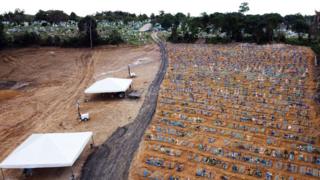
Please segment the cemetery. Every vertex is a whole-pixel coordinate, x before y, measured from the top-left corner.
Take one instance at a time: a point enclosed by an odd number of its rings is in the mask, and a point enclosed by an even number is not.
[[[168,51],[169,66],[159,92],[157,108],[154,116],[145,134],[131,166],[129,178],[136,179],[237,179],[273,179],[277,180],[320,179],[320,157],[319,108],[314,98],[318,85],[315,80],[315,56],[311,49],[304,47],[279,44],[266,45],[242,44],[215,45],[195,44],[168,44]]]
[[[280,2],[266,2],[259,11],[254,3],[251,11],[248,2],[242,2],[237,12],[231,2],[211,3],[171,2],[119,2],[119,7],[113,7],[113,2],[73,2],[33,3],[27,2],[28,6],[11,1],[4,4],[0,18],[0,179],[79,179],[188,180],[198,179],[237,180],[265,179],[270,180],[289,180],[320,179],[320,83],[320,60],[320,12],[315,11],[317,0],[313,2],[289,5],[299,7],[295,10]],[[218,7],[225,3],[229,6]]]
[[[66,40],[72,38],[77,37],[78,33],[78,26],[76,21],[61,22],[57,24],[51,24],[45,21],[37,21],[26,23],[19,25],[14,24],[9,22],[5,24],[5,30],[6,36],[10,39],[14,40],[14,36],[20,35],[24,33],[34,33],[40,36],[41,40],[44,41],[50,39],[53,41],[58,41]],[[126,23],[121,22],[123,21],[113,22],[104,20],[98,22],[97,29],[98,34],[103,40],[108,38],[111,34],[113,30],[117,30],[125,43],[133,45],[143,45],[147,44],[151,42],[151,37],[150,32],[145,32],[139,31],[139,28],[149,21],[133,21]]]

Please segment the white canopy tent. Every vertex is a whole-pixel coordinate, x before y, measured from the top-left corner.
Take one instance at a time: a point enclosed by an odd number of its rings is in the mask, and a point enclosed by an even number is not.
[[[79,132],[75,133],[60,133],[38,134],[33,134],[30,136],[20,145],[4,160],[0,163],[0,168],[7,169],[22,169],[43,168],[64,167],[68,167],[72,166],[81,153],[92,136],[92,132]]]
[[[110,93],[125,92],[128,90],[132,82],[132,79],[113,78],[107,78],[97,81],[88,88],[85,91],[86,94],[90,94],[105,93]]]

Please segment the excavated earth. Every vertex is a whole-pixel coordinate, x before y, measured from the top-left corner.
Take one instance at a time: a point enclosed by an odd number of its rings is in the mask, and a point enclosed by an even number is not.
[[[95,146],[99,146],[115,132],[121,135],[123,129],[117,130],[118,127],[122,127],[133,122],[141,107],[148,92],[148,88],[155,77],[160,65],[160,55],[158,46],[153,44],[138,47],[124,46],[105,46],[92,49],[36,48],[8,49],[0,52],[0,162],[32,133],[93,131]],[[142,97],[136,100],[84,95],[84,90],[95,81],[107,77],[113,77],[128,78],[127,65],[131,63],[131,70],[138,75],[133,81],[133,88],[142,92]],[[68,179],[71,174],[71,168],[57,168],[55,169],[34,169],[33,176],[27,179]],[[73,167],[74,174],[79,177],[83,165],[88,156],[93,150],[87,147]],[[76,103],[79,99],[82,113],[89,112],[91,119],[87,122],[78,121]],[[4,170],[7,179],[23,179],[22,170]]]

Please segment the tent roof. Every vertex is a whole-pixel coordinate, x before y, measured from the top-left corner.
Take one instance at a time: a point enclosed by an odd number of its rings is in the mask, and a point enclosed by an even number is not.
[[[105,93],[109,93],[124,92],[129,88],[132,82],[132,79],[113,78],[107,78],[97,81],[88,88],[85,91],[86,94]]]
[[[92,136],[92,132],[78,132],[76,133],[60,133],[38,134],[33,134],[30,136],[20,145],[0,164],[0,168],[15,168],[19,169],[28,168],[38,168],[61,167],[65,167],[72,166]]]

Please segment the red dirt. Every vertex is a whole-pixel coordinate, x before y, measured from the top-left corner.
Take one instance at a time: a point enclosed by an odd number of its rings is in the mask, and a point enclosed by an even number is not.
[[[151,82],[154,78],[160,63],[160,57],[158,48],[155,44],[138,47],[100,47],[92,50],[88,49],[39,48],[28,48],[12,50],[5,50],[0,52],[0,80],[5,81],[28,82],[27,86],[13,90],[9,89],[0,91],[0,160],[2,160],[16,147],[24,140],[33,133],[65,132],[84,131],[93,131],[94,135],[95,145],[99,145],[107,139],[118,127],[123,126],[131,122],[137,114],[142,104],[146,90]],[[107,99],[95,98],[91,96],[85,96],[83,92],[90,84],[99,79],[110,76],[127,78],[127,64],[136,64],[132,67],[132,71],[136,73],[138,77],[133,80],[133,87],[144,92],[142,98],[138,100],[121,99]],[[66,168],[35,170],[32,179],[67,179],[70,175],[70,169]],[[79,121],[77,116],[76,105],[77,100],[81,100],[81,112],[89,112],[91,117],[90,121],[84,123]],[[85,160],[90,151],[88,148],[82,155],[76,163],[74,167],[74,171],[77,177]],[[6,170],[5,173],[8,178],[17,179],[21,178],[21,171],[15,170]],[[12,92],[17,92],[18,96],[13,96]],[[7,95],[2,95],[5,91]]]

